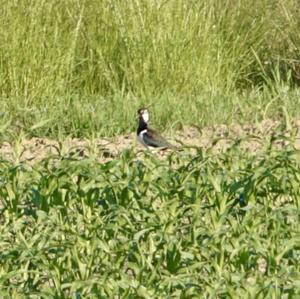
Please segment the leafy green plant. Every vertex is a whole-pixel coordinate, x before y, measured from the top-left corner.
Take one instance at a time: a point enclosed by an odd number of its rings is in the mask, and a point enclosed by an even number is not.
[[[192,155],[188,150],[171,154],[162,161],[148,153],[137,156],[127,151],[113,161],[102,164],[91,158],[80,160],[52,156],[30,167],[25,165],[14,166],[8,162],[2,161],[0,171],[1,220],[0,231],[0,293],[3,298],[19,297],[70,298],[195,298],[201,296],[208,298],[297,298],[299,294],[299,232],[299,187],[300,174],[299,153],[289,144],[282,150],[277,150],[275,141],[270,139],[268,144],[254,155],[234,145],[219,153],[199,149]]]

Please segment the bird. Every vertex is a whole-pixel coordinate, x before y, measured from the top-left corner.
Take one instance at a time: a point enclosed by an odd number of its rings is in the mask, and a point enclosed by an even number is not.
[[[163,137],[157,132],[154,130],[148,127],[149,117],[149,112],[147,108],[140,108],[137,112],[139,121],[137,131],[137,138],[140,143],[147,148],[150,149],[158,148],[159,149],[176,149],[177,147],[171,144]]]

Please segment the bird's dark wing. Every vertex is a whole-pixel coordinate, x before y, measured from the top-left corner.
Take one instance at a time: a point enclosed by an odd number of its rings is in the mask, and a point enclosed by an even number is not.
[[[168,141],[155,131],[151,129],[148,128],[147,132],[143,134],[144,142],[150,146],[154,147],[171,148],[177,148],[168,142]]]

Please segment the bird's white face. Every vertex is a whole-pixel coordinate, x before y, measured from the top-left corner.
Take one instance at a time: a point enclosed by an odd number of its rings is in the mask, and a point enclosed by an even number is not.
[[[145,110],[141,111],[141,115],[145,123],[148,123],[149,119],[149,113],[147,109],[143,109]]]

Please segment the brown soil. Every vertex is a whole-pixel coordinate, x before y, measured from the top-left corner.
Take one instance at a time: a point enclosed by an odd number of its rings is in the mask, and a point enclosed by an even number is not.
[[[239,125],[235,124],[230,126],[222,125],[200,129],[195,127],[185,127],[180,131],[176,132],[173,137],[169,139],[175,143],[193,147],[200,147],[205,149],[212,148],[213,150],[222,151],[238,141],[241,148],[254,152],[261,148],[272,135],[275,140],[275,146],[281,147],[290,142],[290,137],[294,135],[293,142],[296,149],[300,149],[300,120],[294,120],[289,130],[285,130],[283,125],[280,121],[266,120],[256,125]],[[110,140],[104,139],[87,140],[77,139],[67,139],[61,142],[45,138],[33,138],[29,140],[24,140],[19,144],[11,144],[7,142],[0,144],[0,155],[5,159],[17,162],[25,162],[33,163],[42,159],[49,155],[77,156],[82,158],[90,156],[94,156],[103,162],[113,159],[119,155],[123,150],[128,149],[138,152],[145,149],[137,143],[135,133],[120,136]],[[157,154],[162,154],[162,151]]]

